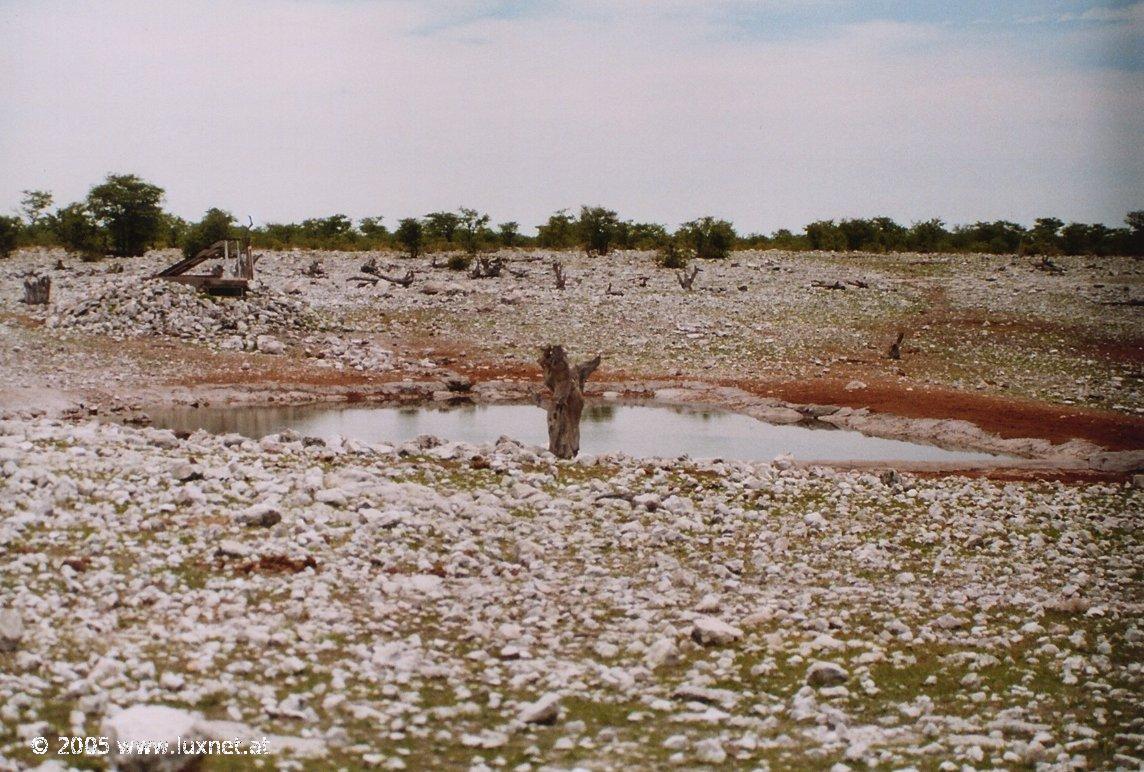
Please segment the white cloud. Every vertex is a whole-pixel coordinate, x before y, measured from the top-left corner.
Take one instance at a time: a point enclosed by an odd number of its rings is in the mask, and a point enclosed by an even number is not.
[[[467,23],[416,34],[445,17],[414,2],[274,2],[154,4],[113,0],[83,4],[50,1],[7,3],[0,38],[0,202],[16,203],[21,187],[50,187],[63,199],[76,199],[108,171],[135,171],[167,187],[172,209],[191,217],[216,204],[261,221],[327,214],[404,216],[464,204],[485,208],[496,218],[535,224],[559,207],[602,202],[631,217],[675,223],[706,212],[730,217],[746,230],[796,227],[819,217],[888,214],[904,220],[942,216],[953,220],[1057,214],[1066,218],[1115,220],[1134,200],[1143,171],[1138,154],[1144,93],[1139,74],[1073,68],[935,27],[881,21],[841,28],[808,41],[713,40],[698,2],[672,0],[669,14],[642,3],[579,5],[576,18],[557,10],[502,18],[478,3],[467,6]]]

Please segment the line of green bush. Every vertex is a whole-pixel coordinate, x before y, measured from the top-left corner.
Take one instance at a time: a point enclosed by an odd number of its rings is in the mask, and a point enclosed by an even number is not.
[[[621,220],[615,211],[599,206],[582,206],[577,216],[565,208],[552,214],[533,237],[522,235],[515,220],[492,226],[490,216],[467,207],[401,219],[391,232],[380,217],[366,217],[355,223],[342,213],[295,223],[239,224],[231,213],[213,207],[197,222],[189,222],[162,209],[164,190],[130,174],[109,176],[80,201],[53,210],[53,195],[42,190],[25,190],[18,217],[0,216],[0,257],[20,246],[61,246],[85,258],[141,255],[149,248],[180,247],[189,256],[225,237],[249,238],[257,249],[401,250],[412,256],[427,252],[449,251],[468,254],[505,247],[579,248],[591,255],[605,255],[614,249],[654,249],[666,267],[681,267],[691,258],[720,259],[736,248],[880,252],[974,252],[999,254],[1080,255],[1144,255],[1144,210],[1127,213],[1125,227],[1111,228],[1101,224],[1069,223],[1050,217],[1036,219],[1031,227],[1001,220],[949,227],[938,218],[904,226],[887,217],[822,220],[808,224],[801,234],[782,229],[770,234],[739,235],[729,221],[708,216],[690,220],[671,232],[664,225]],[[463,256],[452,262],[461,267],[469,263]]]

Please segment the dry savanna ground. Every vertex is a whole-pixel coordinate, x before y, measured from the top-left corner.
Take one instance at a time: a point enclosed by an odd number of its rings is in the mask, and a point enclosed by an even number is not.
[[[141,736],[160,725],[194,738],[268,738],[271,756],[199,759],[202,768],[445,769],[1139,768],[1144,762],[1143,493],[1131,467],[1103,475],[920,474],[728,460],[642,459],[617,454],[566,461],[507,439],[479,446],[431,438],[399,444],[297,436],[182,435],[103,419],[166,403],[385,398],[457,376],[509,390],[538,383],[537,347],[550,341],[605,358],[592,389],[703,384],[790,403],[844,406],[917,419],[962,418],[997,436],[1083,442],[1119,453],[1144,450],[1144,263],[1126,258],[1058,258],[1059,274],[1020,257],[743,252],[701,267],[691,292],[643,252],[593,258],[563,253],[507,252],[500,277],[479,279],[392,254],[272,252],[260,260],[258,287],[248,300],[212,299],[146,277],[177,258],[171,251],[120,262],[80,263],[58,252],[21,252],[0,264],[0,769],[49,763],[105,769],[108,755],[57,756],[57,735]],[[44,309],[18,303],[25,273],[51,275],[54,300]],[[371,257],[386,276],[416,272],[411,286],[351,281]],[[900,361],[884,355],[899,329],[907,333]],[[550,261],[564,264],[568,287],[556,289]],[[52,737],[48,755],[33,753],[34,737]],[[317,259],[323,275],[302,274]]]

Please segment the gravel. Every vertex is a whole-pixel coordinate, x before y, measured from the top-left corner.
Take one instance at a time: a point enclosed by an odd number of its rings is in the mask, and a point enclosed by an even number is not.
[[[1114,766],[1142,757],[1141,513],[1144,493],[1129,484],[1000,483],[958,477],[901,479],[891,487],[872,474],[742,463],[596,457],[567,462],[507,440],[481,447],[421,440],[408,453],[328,436],[321,445],[289,433],[259,441],[197,433],[183,439],[150,428],[8,416],[0,422],[0,577],[6,631],[14,613],[24,626],[16,650],[0,653],[0,768],[40,763],[27,744],[37,734],[89,733],[163,708],[199,731],[269,737],[276,765],[651,768],[667,765],[808,766]],[[805,522],[808,510],[824,514],[824,527]]]

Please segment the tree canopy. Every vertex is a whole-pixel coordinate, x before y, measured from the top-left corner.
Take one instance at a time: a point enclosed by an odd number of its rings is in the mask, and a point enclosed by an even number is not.
[[[655,250],[675,265],[690,259],[720,259],[734,249],[820,250],[838,252],[938,252],[1057,255],[1144,255],[1144,209],[1127,212],[1123,226],[1065,221],[1055,217],[1039,217],[1029,226],[1006,220],[982,221],[951,226],[935,217],[904,225],[887,216],[813,221],[799,231],[781,228],[769,234],[738,235],[731,221],[708,215],[685,222],[673,231],[661,224],[621,219],[616,210],[598,205],[582,205],[575,216],[568,207],[555,211],[538,227],[536,236],[523,235],[518,221],[505,221],[492,228],[490,216],[474,208],[431,212],[420,218],[401,218],[392,233],[384,224],[382,214],[363,217],[356,222],[342,212],[289,223],[271,223],[243,229],[257,247],[275,249],[400,249],[415,257],[425,251],[462,249],[470,255],[489,247],[581,248],[591,255],[605,255],[616,249]],[[194,252],[230,234],[235,218],[223,209],[213,207],[195,224],[162,210],[164,189],[131,174],[109,174],[103,182],[93,186],[86,198],[51,211],[55,199],[49,190],[25,189],[16,209],[21,217],[5,220],[5,242],[10,250],[22,245],[62,246],[90,259],[108,252],[118,256],[141,255],[149,248],[175,246]]]
[[[92,188],[87,197],[88,208],[95,220],[106,230],[111,253],[118,256],[135,256],[144,254],[158,237],[163,221],[162,203],[164,190],[133,175],[122,175],[108,175],[105,182]]]

